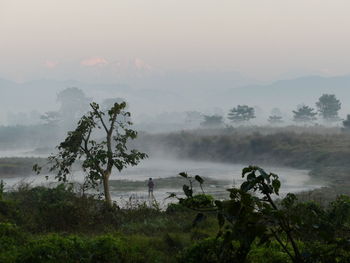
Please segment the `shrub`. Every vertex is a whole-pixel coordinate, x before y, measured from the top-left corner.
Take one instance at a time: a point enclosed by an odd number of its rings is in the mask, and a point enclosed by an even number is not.
[[[125,260],[123,260],[121,249],[122,245],[120,239],[117,238],[110,235],[104,235],[106,236],[101,236],[94,239],[91,244],[90,248],[91,254],[92,252],[91,262],[110,263],[114,263],[125,262]]]
[[[15,262],[15,260],[19,253],[19,247],[26,242],[27,238],[27,236],[15,225],[8,223],[0,223],[0,262],[4,263],[11,262]]]
[[[196,243],[183,251],[179,257],[179,262],[184,263],[195,263],[199,262],[204,263],[224,263],[233,262],[234,256],[233,251],[224,249],[222,240],[214,238],[207,238]]]
[[[79,196],[70,185],[61,184],[54,188],[36,187],[30,188],[26,186],[5,194],[5,201],[0,201],[0,220],[13,222],[31,232],[90,232],[103,231],[106,229],[114,229],[117,225],[117,209],[113,207],[107,208],[103,201],[95,199],[91,196]]]
[[[41,238],[33,240],[23,249],[17,261],[25,263],[29,262],[44,263],[55,263],[60,262],[64,263],[85,262],[91,262],[90,260],[91,254],[90,256],[91,251],[87,245],[86,241],[76,236],[71,236],[65,237],[55,234],[51,234]]]
[[[24,215],[20,213],[17,203],[11,200],[0,200],[0,222],[7,222],[18,223],[24,220],[23,216]]]
[[[214,199],[211,195],[205,194],[197,194],[190,198],[180,200],[180,204],[187,207],[192,208],[209,207],[213,206],[214,200]]]
[[[272,242],[271,244],[263,246],[258,246],[254,247],[248,255],[247,260],[248,262],[253,263],[286,263],[291,262],[290,258],[289,257],[286,253],[282,251],[280,245],[275,242]]]
[[[191,211],[190,209],[183,205],[178,203],[171,203],[169,204],[168,205],[166,211],[167,214],[186,212]]]

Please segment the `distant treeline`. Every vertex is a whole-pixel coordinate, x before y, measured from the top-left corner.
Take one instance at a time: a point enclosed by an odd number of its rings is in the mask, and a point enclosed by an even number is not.
[[[21,149],[41,147],[51,145],[55,145],[58,140],[59,136],[59,132],[58,127],[53,126],[45,124],[38,125],[24,126],[19,125],[15,126],[0,126],[0,150],[15,149]]]
[[[33,165],[36,163],[44,164],[46,160],[47,159],[41,158],[31,158],[27,157],[23,158],[15,157],[10,157],[8,158],[0,158],[0,178],[11,177],[29,175],[34,174],[33,169]]]
[[[350,168],[350,134],[346,133],[328,133],[322,134],[289,132],[285,131],[267,134],[262,134],[258,132],[240,132],[233,129],[232,131],[220,132],[219,134],[211,133],[206,134],[202,132],[191,131],[157,135],[142,135],[138,142],[143,149],[150,154],[160,152],[175,154],[179,158],[209,161],[213,161],[235,163],[252,163],[262,165],[273,165],[288,166],[305,169],[315,169],[321,167],[335,167]]]

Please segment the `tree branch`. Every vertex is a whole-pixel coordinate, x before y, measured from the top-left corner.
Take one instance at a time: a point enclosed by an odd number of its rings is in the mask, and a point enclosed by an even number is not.
[[[107,154],[108,156],[107,169],[108,174],[111,170],[113,166],[113,159],[112,142],[112,136],[114,128],[114,127],[116,120],[118,114],[116,110],[112,115],[110,128],[107,132],[107,137],[106,135],[107,143]]]
[[[96,161],[91,155],[88,148],[87,149],[87,144],[85,140],[84,143],[85,141],[84,147],[80,146],[81,150],[83,150],[83,151],[87,156],[89,158],[93,160],[95,167],[101,174],[102,176],[104,173],[104,171],[99,165]]]
[[[94,112],[98,117],[102,124],[102,125],[104,128],[106,132],[107,133],[108,133],[108,129],[105,123],[101,114],[96,108],[92,106]]]
[[[289,256],[294,262],[295,259],[293,255],[292,255],[288,249],[283,243],[282,241],[277,234],[277,233],[272,230],[271,231],[277,241],[282,247],[283,249]]]

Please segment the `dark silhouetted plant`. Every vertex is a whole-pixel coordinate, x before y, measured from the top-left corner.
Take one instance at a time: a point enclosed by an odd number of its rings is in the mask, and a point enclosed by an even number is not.
[[[137,132],[129,128],[132,124],[129,119],[130,117],[130,112],[125,111],[126,103],[116,103],[107,111],[102,111],[97,103],[90,104],[92,110],[82,117],[78,123],[77,128],[73,131],[69,132],[65,140],[58,145],[58,153],[49,157],[50,171],[57,171],[57,179],[64,182],[67,181],[67,177],[71,172],[72,165],[78,160],[82,161],[82,168],[87,173],[86,178],[86,183],[93,188],[97,187],[99,182],[103,182],[104,194],[106,203],[111,207],[112,203],[109,187],[109,179],[112,173],[113,166],[119,171],[130,165],[135,166],[143,159],[148,156],[134,149],[128,150],[127,145],[128,141],[137,138]],[[41,168],[36,164],[33,169],[39,173]],[[99,134],[102,131],[104,138]]]

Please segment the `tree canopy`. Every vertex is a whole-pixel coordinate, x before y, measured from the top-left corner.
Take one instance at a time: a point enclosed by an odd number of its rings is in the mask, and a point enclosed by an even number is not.
[[[312,108],[308,106],[304,105],[301,106],[300,105],[296,111],[293,111],[294,115],[294,120],[295,122],[306,123],[310,123],[316,120],[317,118],[316,119],[317,112]]]
[[[250,120],[255,118],[255,111],[253,107],[250,107],[246,105],[239,105],[236,107],[231,109],[228,114],[228,119],[232,121],[233,122],[239,123],[246,122]]]
[[[125,111],[126,103],[116,103],[107,111],[102,111],[97,103],[90,103],[91,110],[81,118],[75,130],[68,132],[68,136],[58,145],[58,153],[49,157],[50,171],[57,171],[56,178],[60,181],[67,181],[67,177],[71,172],[72,165],[79,159],[82,163],[82,169],[86,172],[85,185],[89,187],[96,187],[101,182],[103,183],[105,200],[110,206],[112,203],[109,188],[109,178],[112,172],[114,166],[119,172],[130,165],[132,166],[136,165],[143,159],[147,157],[146,153],[142,153],[135,149],[129,150],[127,147],[127,141],[137,138],[137,132],[129,128],[133,124],[129,121],[130,113]],[[36,166],[33,168],[40,173],[40,167]]]
[[[330,122],[338,121],[339,119],[338,113],[341,108],[341,104],[334,94],[323,94],[316,103],[316,106],[320,115],[325,121]]]

